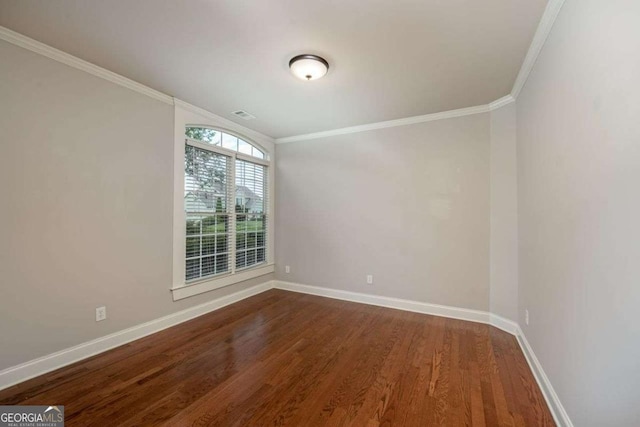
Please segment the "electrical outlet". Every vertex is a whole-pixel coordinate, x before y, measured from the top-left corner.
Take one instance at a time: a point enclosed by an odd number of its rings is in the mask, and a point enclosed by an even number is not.
[[[285,273],[288,274],[290,273],[290,266],[286,265],[288,266],[285,266]]]
[[[96,322],[101,321],[106,319],[107,317],[106,307],[104,306],[96,308]]]
[[[367,284],[373,284],[373,275],[367,275],[366,278]]]
[[[527,308],[525,311],[525,321],[526,325],[529,325],[529,312]]]

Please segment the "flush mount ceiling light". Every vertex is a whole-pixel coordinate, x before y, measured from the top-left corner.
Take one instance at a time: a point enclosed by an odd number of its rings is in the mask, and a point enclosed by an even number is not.
[[[314,55],[308,54],[304,54],[293,57],[290,61],[289,65],[291,72],[297,77],[303,80],[314,80],[323,77],[327,72],[329,68],[328,62],[324,58]]]

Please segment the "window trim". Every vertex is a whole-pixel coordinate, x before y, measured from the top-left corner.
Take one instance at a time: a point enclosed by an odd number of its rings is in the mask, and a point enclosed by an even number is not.
[[[236,171],[237,160],[264,167],[267,193],[267,203],[269,202],[268,193],[268,176],[269,162],[232,150],[227,149],[191,138],[185,137],[184,145],[193,147],[200,150],[216,154],[227,158],[229,162],[229,166],[226,171],[231,187],[231,193],[235,196],[235,191],[236,186],[235,182],[237,178]],[[190,286],[198,282],[210,280],[229,275],[233,275],[237,272],[257,268],[266,264],[267,260],[239,268],[236,267],[236,263],[238,251],[236,245],[238,233],[236,227],[236,218],[243,213],[235,212],[235,203],[229,201],[231,208],[226,213],[229,219],[228,226],[232,231],[229,235],[231,238],[231,246],[228,247],[230,258],[230,271],[189,279],[185,279],[185,286]],[[268,218],[267,227],[270,219],[267,212],[264,212],[266,218]],[[221,129],[214,128],[211,129],[224,133]],[[266,258],[266,247],[261,247],[265,252]],[[185,238],[189,237],[185,232]],[[250,142],[245,140],[246,143],[251,144]],[[246,156],[249,160],[244,160]]]
[[[240,159],[241,160],[258,164],[268,167],[270,166],[270,161],[248,155],[232,150],[185,137],[184,140],[188,141],[188,145],[190,145],[200,149],[210,151],[222,155]],[[226,131],[215,127],[214,129],[224,133],[229,133]],[[253,144],[253,143],[239,136],[233,135],[243,139],[248,143]],[[206,126],[212,128],[211,126]]]
[[[253,267],[239,270],[235,273],[229,273],[211,278],[205,279],[198,281],[191,282],[187,285],[171,288],[174,300],[178,300],[216,289],[232,285],[236,283],[265,275],[275,271],[274,264],[268,264],[262,263]]]
[[[224,287],[275,272],[274,259],[274,222],[273,218],[275,189],[274,182],[275,169],[273,160],[274,144],[272,139],[244,127],[212,114],[180,102],[175,104],[174,129],[174,204],[173,227],[173,281],[171,290],[174,301]],[[267,167],[267,206],[265,210],[267,220],[266,260],[260,264],[240,269],[233,268],[232,272],[185,281],[186,217],[184,206],[184,178],[185,140],[189,140],[190,145],[230,157],[235,168],[235,159],[247,161]],[[211,128],[237,137],[251,144],[264,153],[265,160],[222,147],[185,137],[185,129],[190,126]]]

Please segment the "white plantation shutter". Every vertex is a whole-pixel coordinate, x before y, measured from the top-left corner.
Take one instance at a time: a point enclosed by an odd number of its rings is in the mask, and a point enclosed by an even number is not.
[[[185,190],[186,234],[186,259],[185,280],[192,280],[207,276],[229,272],[231,268],[231,247],[232,233],[230,217],[231,185],[230,165],[232,159],[227,156],[193,146],[187,141],[185,148]]]
[[[184,203],[186,222],[185,279],[187,283],[211,276],[233,273],[237,270],[252,267],[267,262],[267,215],[268,209],[267,162],[263,152],[237,137],[217,131],[200,128],[187,128],[195,129],[194,133],[203,136],[200,140],[185,139],[185,162]]]
[[[235,212],[236,236],[235,267],[239,269],[256,265],[266,261],[267,223],[266,215],[268,204],[267,178],[266,167],[246,160],[236,159],[235,166]]]

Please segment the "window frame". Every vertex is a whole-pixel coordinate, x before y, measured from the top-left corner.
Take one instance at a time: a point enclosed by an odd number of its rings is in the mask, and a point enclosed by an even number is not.
[[[171,289],[174,301],[227,286],[274,272],[274,222],[273,218],[274,188],[274,166],[272,158],[273,140],[265,136],[222,118],[184,103],[176,104],[175,108],[174,179],[173,251],[173,285]],[[186,281],[185,272],[186,230],[186,213],[184,204],[185,158],[185,142],[188,138],[192,146],[229,157],[233,176],[232,185],[235,190],[235,163],[237,159],[265,166],[266,170],[267,191],[266,195],[267,201],[264,213],[267,219],[265,260],[259,264],[239,269],[235,268],[235,260],[232,264],[230,272]],[[205,127],[235,136],[252,145],[263,153],[265,158],[263,159],[222,147],[186,137],[185,133],[186,127]],[[234,211],[232,240],[234,252],[236,235]]]
[[[255,157],[229,149],[190,138],[185,136],[185,144],[201,150],[207,151],[228,157],[229,166],[226,172],[229,177],[230,193],[235,196],[236,182],[237,178],[236,171],[236,160],[240,160],[258,165],[265,166],[266,170],[265,179],[267,186],[267,206],[269,202],[268,194],[269,188],[268,171],[270,166],[269,161]],[[235,205],[234,200],[229,200],[227,203],[228,226],[231,231],[229,235],[232,244],[228,247],[230,257],[229,258],[230,271],[218,274],[205,276],[187,280],[185,276],[185,285],[188,286],[201,282],[223,277],[234,274],[238,272],[260,267],[267,264],[267,259],[259,263],[245,267],[237,268],[236,263],[237,247],[236,249],[237,235],[237,217],[239,213],[235,211]],[[232,133],[208,126],[208,128],[237,137],[252,145],[252,143],[241,137]],[[267,227],[271,219],[265,210],[264,214],[267,221]],[[248,212],[243,215],[250,215]]]

